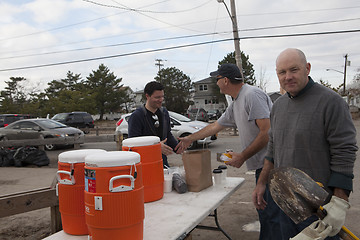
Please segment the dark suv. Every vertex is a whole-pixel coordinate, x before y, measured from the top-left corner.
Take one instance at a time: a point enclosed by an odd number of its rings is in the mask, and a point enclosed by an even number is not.
[[[85,112],[72,112],[68,113],[59,113],[55,115],[52,119],[72,127],[81,128],[86,133],[90,133],[89,128],[94,128],[94,121],[92,117],[89,113]]]
[[[0,127],[5,127],[11,123],[22,119],[27,119],[32,118],[34,117],[28,114],[0,114]]]

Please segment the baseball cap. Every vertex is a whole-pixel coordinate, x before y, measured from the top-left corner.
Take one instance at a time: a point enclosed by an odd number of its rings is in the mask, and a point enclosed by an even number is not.
[[[236,64],[226,63],[220,66],[217,71],[214,71],[210,73],[210,76],[215,77],[219,75],[226,77],[230,79],[235,80],[242,81],[242,79],[240,71]]]

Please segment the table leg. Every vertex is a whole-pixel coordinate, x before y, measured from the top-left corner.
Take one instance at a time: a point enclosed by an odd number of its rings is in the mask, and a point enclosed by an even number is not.
[[[227,239],[232,240],[230,236],[223,230],[219,224],[217,214],[217,209],[215,209],[214,212],[214,214],[209,214],[209,217],[214,217],[215,221],[216,227],[209,226],[197,225],[196,228],[208,230],[220,231],[224,234]]]

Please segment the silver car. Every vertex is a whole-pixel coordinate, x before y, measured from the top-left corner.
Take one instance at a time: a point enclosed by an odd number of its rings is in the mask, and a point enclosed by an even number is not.
[[[47,138],[55,138],[64,139],[64,144],[49,144],[45,145],[45,150],[52,150],[56,147],[62,145],[66,145],[65,138],[68,137],[73,137],[81,142],[77,143],[84,143],[84,132],[76,128],[71,127],[50,119],[39,118],[37,119],[26,119],[17,121],[10,124],[6,127],[0,129],[0,140],[16,140],[39,139],[40,137]]]
[[[209,124],[201,121],[194,121],[180,114],[170,111],[169,111],[171,127],[171,132],[175,138],[182,137],[189,135],[198,131]],[[128,121],[130,117],[131,113],[129,113],[121,116],[120,120],[116,124],[117,126],[115,131],[115,135],[118,136],[122,134],[124,139],[128,137]],[[209,137],[193,142],[189,149],[192,149],[211,143],[217,139],[217,135]],[[115,138],[118,140],[121,138],[117,137]]]

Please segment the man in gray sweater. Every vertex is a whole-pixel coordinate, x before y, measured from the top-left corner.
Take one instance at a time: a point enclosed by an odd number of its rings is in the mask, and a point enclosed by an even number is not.
[[[300,224],[296,224],[279,209],[278,215],[281,227],[282,239],[314,239],[313,235],[328,239],[338,239],[336,235],[340,230],[345,221],[346,211],[350,206],[348,202],[349,195],[352,190],[353,168],[357,150],[356,139],[356,132],[347,103],[336,92],[313,81],[309,76],[311,65],[307,61],[303,52],[297,49],[286,49],[278,57],[276,61],[276,71],[281,87],[288,92],[277,99],[273,106],[270,119],[271,123],[271,129],[269,133],[269,139],[268,148],[264,162],[264,166],[252,196],[254,205],[257,209],[274,208],[278,207],[266,203],[263,197],[270,170],[279,167],[292,167],[302,170],[316,181],[321,182],[332,195],[330,202],[324,206],[328,213],[324,219],[316,224],[309,226],[316,218],[310,218]]]

